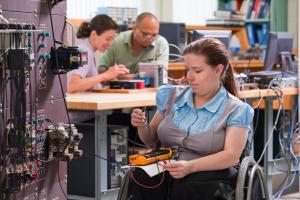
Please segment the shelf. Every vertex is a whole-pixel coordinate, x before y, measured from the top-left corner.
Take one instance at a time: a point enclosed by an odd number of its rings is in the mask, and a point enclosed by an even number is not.
[[[186,25],[185,27],[186,31],[201,30],[225,30],[240,31],[245,28],[244,27],[244,26],[239,27],[233,26],[234,27],[226,26],[204,26],[190,25]]]
[[[246,19],[245,22],[248,23],[268,23],[271,21],[268,19],[263,18],[261,19]]]

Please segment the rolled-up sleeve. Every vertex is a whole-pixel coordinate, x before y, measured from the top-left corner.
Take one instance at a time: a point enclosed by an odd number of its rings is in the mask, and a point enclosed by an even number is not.
[[[228,127],[231,126],[235,127],[246,128],[251,129],[251,124],[253,119],[254,113],[254,111],[252,107],[247,104],[241,104],[232,112],[227,121],[227,125]]]
[[[72,74],[74,74],[78,75],[82,78],[86,78],[90,69],[91,68],[87,65],[83,65],[85,66],[80,67],[77,69],[75,69],[69,72],[68,71],[68,75],[67,73],[68,77],[71,77]]]
[[[170,85],[164,85],[160,87],[159,87],[157,91],[156,98],[156,106],[158,110],[159,110],[162,115],[165,115],[166,108],[172,86]]]
[[[161,36],[157,42],[158,47],[156,51],[156,59],[160,61],[165,62],[167,63],[169,59],[169,45],[167,41],[164,37]]]

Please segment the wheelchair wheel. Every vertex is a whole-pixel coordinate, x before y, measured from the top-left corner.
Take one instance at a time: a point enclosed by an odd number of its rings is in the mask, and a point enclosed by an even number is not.
[[[126,171],[121,183],[120,188],[118,194],[117,200],[127,200],[128,190],[128,186],[130,178],[130,171],[128,171],[130,170]]]
[[[238,200],[244,200],[244,196],[246,191],[245,185],[246,179],[247,178],[249,177],[248,170],[248,169],[253,167],[256,163],[254,159],[250,156],[248,156],[243,159],[241,164],[240,167],[238,175],[236,188],[235,199]]]
[[[263,176],[263,172],[262,168],[255,162],[255,160],[250,156],[244,158],[240,166],[240,168],[237,181],[236,192],[235,196],[236,200],[245,200],[243,199],[252,200],[260,200],[264,199],[267,200],[269,199],[265,180]]]

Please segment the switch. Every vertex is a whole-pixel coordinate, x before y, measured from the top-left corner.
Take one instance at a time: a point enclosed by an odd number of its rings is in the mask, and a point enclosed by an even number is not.
[[[39,56],[39,60],[50,60],[50,54],[42,54],[40,55]]]
[[[40,49],[44,49],[48,46],[46,44],[42,43],[37,47]]]
[[[48,32],[43,32],[39,34],[39,37],[43,37],[43,38],[51,36],[50,35],[50,33]]]

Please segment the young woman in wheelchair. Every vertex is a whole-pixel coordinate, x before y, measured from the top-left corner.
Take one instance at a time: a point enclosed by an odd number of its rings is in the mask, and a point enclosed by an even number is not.
[[[238,170],[239,159],[247,141],[248,136],[251,132],[251,124],[254,112],[250,106],[237,98],[237,91],[233,74],[233,69],[230,63],[227,49],[219,40],[211,38],[204,38],[188,45],[184,51],[184,57],[187,76],[188,86],[177,86],[165,85],[159,88],[156,99],[157,110],[149,125],[146,119],[145,114],[141,109],[134,109],[131,115],[131,124],[138,128],[138,133],[141,139],[146,145],[150,146],[158,142],[164,147],[177,147],[178,155],[177,161],[164,165],[165,172],[164,180],[158,187],[150,189],[130,179],[128,190],[128,198],[134,200],[145,200],[149,199],[162,200],[169,200],[223,199],[218,188],[221,182],[235,188]],[[143,170],[136,168],[133,172],[132,176],[141,183],[148,185],[156,185],[163,176],[159,174],[150,178]]]

